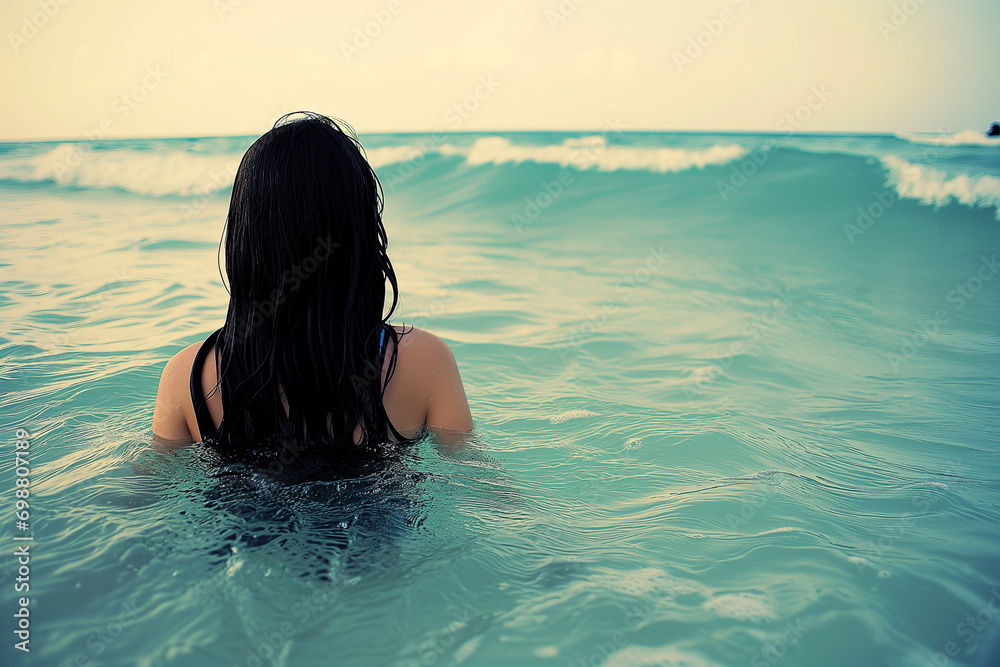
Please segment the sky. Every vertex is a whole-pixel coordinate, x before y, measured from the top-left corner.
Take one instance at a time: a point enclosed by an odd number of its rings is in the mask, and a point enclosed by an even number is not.
[[[1000,117],[999,43],[1000,3],[995,0],[433,0],[326,1],[292,0],[184,0],[139,2],[120,0],[4,0],[0,12],[0,72],[6,93],[0,97],[0,140],[252,135],[266,131],[280,114],[306,109],[345,119],[360,132],[599,130],[613,123],[625,130],[782,132],[790,124],[799,132],[872,132],[985,130]]]

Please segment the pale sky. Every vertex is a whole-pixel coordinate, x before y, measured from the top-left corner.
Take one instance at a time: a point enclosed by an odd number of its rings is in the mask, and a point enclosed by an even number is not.
[[[982,0],[391,0],[343,2],[299,0],[181,0],[146,2],[118,0],[4,0],[0,12],[0,69],[6,89],[0,100],[0,139],[236,135],[260,134],[283,112],[307,109],[342,118],[363,133],[409,131],[598,130],[614,119],[627,130],[775,131],[784,115],[798,111],[800,132],[868,132],[985,130],[1000,117],[1000,1]]]

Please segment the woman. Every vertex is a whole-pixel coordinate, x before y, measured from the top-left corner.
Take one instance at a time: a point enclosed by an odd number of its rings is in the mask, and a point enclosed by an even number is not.
[[[248,455],[278,442],[325,450],[365,448],[382,442],[410,440],[429,430],[444,442],[456,443],[474,427],[457,366],[449,347],[439,338],[423,330],[388,325],[398,299],[396,277],[387,255],[380,185],[350,127],[313,113],[294,120],[283,117],[248,149],[236,174],[225,232],[225,258],[231,298],[225,324],[205,341],[182,349],[166,364],[159,384],[152,426],[155,438],[171,441],[207,440],[232,456]],[[385,313],[386,280],[392,285],[392,303]]]

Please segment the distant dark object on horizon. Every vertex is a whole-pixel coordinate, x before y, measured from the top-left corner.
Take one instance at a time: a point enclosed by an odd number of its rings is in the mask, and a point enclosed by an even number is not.
[[[994,123],[990,129],[987,133],[987,136],[993,137],[994,136],[1000,136],[1000,123]]]

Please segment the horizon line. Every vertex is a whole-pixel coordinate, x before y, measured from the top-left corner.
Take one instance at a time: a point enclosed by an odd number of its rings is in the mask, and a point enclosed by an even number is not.
[[[971,128],[951,133],[943,133],[939,131],[913,131],[909,130],[889,131],[828,131],[796,132],[752,130],[689,130],[639,129],[617,130],[615,134],[683,134],[728,135],[793,136],[838,136],[842,137],[855,136],[898,138],[900,134],[908,133],[944,136],[967,131],[978,131]],[[259,137],[262,133],[246,134],[162,135],[137,135],[108,137],[96,139],[73,137],[23,138],[0,138],[0,144],[21,143],[88,143],[145,140],[180,139],[227,139]],[[605,132],[606,128],[600,129],[560,129],[506,130],[502,129],[480,130],[461,130],[449,131],[439,130],[358,132],[357,136],[412,135],[433,135],[437,134],[456,135],[495,134],[568,134],[576,133],[601,134]],[[983,136],[988,136],[984,130]]]

